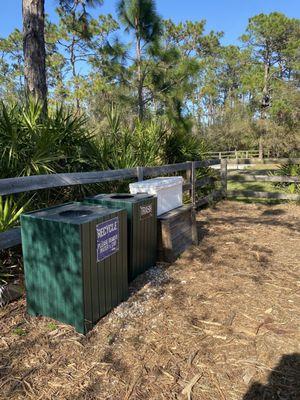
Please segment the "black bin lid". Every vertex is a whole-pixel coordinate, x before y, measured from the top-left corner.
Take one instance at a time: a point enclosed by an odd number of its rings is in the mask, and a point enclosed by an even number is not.
[[[126,193],[119,193],[105,194],[101,194],[91,197],[86,198],[89,199],[95,199],[95,200],[99,199],[117,201],[131,202],[135,202],[138,200],[143,200],[149,198],[153,198],[154,196],[150,194],[143,192],[141,193],[134,194]]]
[[[85,223],[106,215],[114,213],[119,210],[113,210],[101,205],[88,204],[84,204],[77,202],[74,202],[65,204],[32,212],[23,214],[23,215],[27,215],[33,218],[48,220],[52,220],[64,222],[69,223],[80,224]]]

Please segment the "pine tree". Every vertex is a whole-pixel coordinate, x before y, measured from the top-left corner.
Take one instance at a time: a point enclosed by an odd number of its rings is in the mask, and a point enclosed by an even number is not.
[[[143,52],[151,45],[155,44],[158,40],[162,30],[161,20],[156,11],[155,0],[120,0],[117,7],[118,15],[126,30],[128,32],[132,31],[134,33],[136,50],[135,63],[137,67],[137,81],[138,103],[138,110],[139,118],[142,120],[144,116],[144,104],[143,91],[145,75],[144,71],[142,70]]]

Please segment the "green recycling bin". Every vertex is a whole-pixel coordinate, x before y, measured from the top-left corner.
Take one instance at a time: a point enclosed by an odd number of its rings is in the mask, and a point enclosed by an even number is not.
[[[114,194],[101,194],[85,199],[85,202],[104,205],[113,208],[125,208],[127,212],[128,232],[128,278],[130,282],[137,276],[156,264],[157,250],[157,201],[156,197],[145,193],[134,194],[120,193]]]
[[[127,244],[127,218],[126,211],[121,209],[112,210],[102,206],[86,205],[79,203],[70,203],[29,213],[22,214],[21,221],[22,244],[24,261],[27,304],[27,310],[29,314],[47,316],[74,326],[79,333],[87,333],[98,320],[121,302],[128,297]]]

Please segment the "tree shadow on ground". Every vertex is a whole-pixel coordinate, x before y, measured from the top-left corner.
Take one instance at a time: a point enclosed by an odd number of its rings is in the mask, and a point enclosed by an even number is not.
[[[286,213],[286,211],[281,209],[269,209],[271,210],[267,210],[263,211],[261,215],[264,216],[271,216],[282,215]]]
[[[243,400],[300,400],[300,353],[295,353],[293,354],[283,355],[278,364],[269,375],[268,379],[268,383],[264,385],[258,382],[254,382],[243,398]]]
[[[258,225],[258,224],[277,227],[285,228],[295,232],[299,232],[300,228],[300,224],[298,221],[293,223],[287,222],[279,219],[273,218],[280,215],[284,213],[273,210],[269,210],[261,213],[261,217],[248,217],[243,215],[241,216],[235,216],[211,217],[208,222],[201,222],[198,226],[198,230],[205,229],[205,225],[215,224],[215,226],[220,225],[226,224],[235,226],[237,228],[240,224],[240,226],[253,225]],[[213,236],[211,232],[209,236]]]

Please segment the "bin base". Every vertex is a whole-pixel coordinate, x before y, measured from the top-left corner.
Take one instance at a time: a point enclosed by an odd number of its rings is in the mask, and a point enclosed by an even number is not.
[[[175,261],[178,256],[190,246],[198,243],[195,215],[192,205],[185,205],[158,216],[158,261],[172,262]]]

